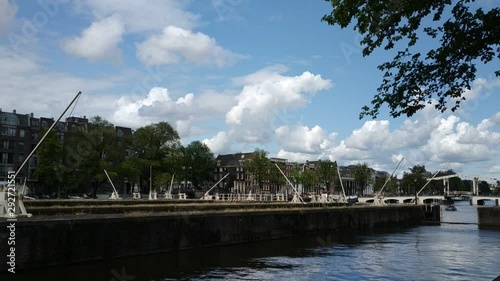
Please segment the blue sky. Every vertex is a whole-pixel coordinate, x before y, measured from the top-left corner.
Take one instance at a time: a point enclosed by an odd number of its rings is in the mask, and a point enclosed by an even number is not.
[[[441,114],[430,107],[409,119],[403,117],[395,119],[389,117],[384,107],[376,120],[358,118],[362,106],[370,103],[383,74],[375,68],[392,57],[394,52],[376,51],[369,57],[362,57],[358,34],[350,29],[341,30],[321,22],[321,17],[330,11],[329,3],[321,0],[309,1],[269,1],[227,0],[199,1],[147,1],[90,0],[74,2],[69,0],[25,1],[0,0],[0,85],[2,110],[57,117],[77,92],[82,91],[83,95],[73,114],[91,116],[100,115],[116,125],[136,128],[160,121],[167,121],[177,129],[184,143],[202,139],[216,154],[265,149],[270,155],[300,161],[328,158],[343,165],[364,162],[376,169],[392,171],[401,157],[405,157],[404,168],[422,164],[434,171],[445,165],[464,175],[500,178],[500,109],[499,80],[493,76],[493,70],[498,67],[498,61],[479,67],[478,78],[461,111]],[[424,48],[436,43],[424,38],[419,46]],[[491,6],[493,2],[481,1],[480,5]]]

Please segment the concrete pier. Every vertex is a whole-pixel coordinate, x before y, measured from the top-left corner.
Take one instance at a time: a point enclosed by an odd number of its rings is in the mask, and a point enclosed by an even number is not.
[[[478,227],[483,228],[489,228],[500,229],[500,207],[478,207],[477,211],[478,215]]]

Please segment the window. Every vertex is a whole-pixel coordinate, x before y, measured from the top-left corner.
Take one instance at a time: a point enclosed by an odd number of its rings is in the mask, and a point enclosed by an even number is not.
[[[2,124],[11,125],[19,125],[19,120],[16,115],[8,113],[4,113],[3,115],[2,113],[0,120]]]
[[[22,163],[24,160],[24,155],[23,154],[19,154],[18,157],[18,163]]]
[[[8,153],[1,153],[0,156],[0,163],[5,164],[7,163],[8,155]]]
[[[117,132],[117,137],[123,137],[124,135],[123,131],[120,129],[118,129]]]
[[[20,150],[24,150],[25,146],[24,145],[24,141],[20,141],[18,144],[18,149]]]
[[[16,136],[16,129],[11,127],[2,127],[1,135],[2,134],[4,136]]]
[[[37,119],[31,119],[31,126],[34,127],[39,127],[39,120]]]
[[[21,129],[20,128],[19,133],[20,138],[24,138],[25,136],[25,130],[23,129]]]
[[[48,127],[48,123],[46,121],[42,121],[41,126],[42,129],[47,129]]]

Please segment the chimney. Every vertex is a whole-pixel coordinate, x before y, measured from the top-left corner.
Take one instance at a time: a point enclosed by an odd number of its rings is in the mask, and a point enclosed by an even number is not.
[[[34,114],[32,113],[30,113],[30,117],[33,118],[34,116]]]
[[[16,110],[14,108],[13,113],[16,114]]]

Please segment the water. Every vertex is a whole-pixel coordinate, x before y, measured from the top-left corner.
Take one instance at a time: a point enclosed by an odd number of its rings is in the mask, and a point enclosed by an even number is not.
[[[443,224],[439,226],[422,226],[413,228],[391,229],[367,233],[330,233],[230,246],[111,260],[48,269],[16,274],[12,280],[108,280],[112,281],[127,280],[285,280],[410,280],[492,280],[500,275],[500,230],[478,230],[477,225],[477,209],[466,202],[457,202],[457,212],[442,211],[442,221],[449,222],[471,223],[473,224]]]

